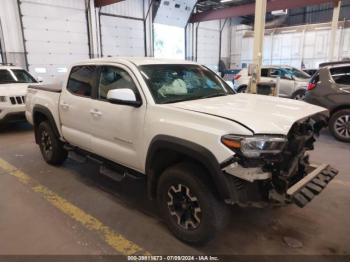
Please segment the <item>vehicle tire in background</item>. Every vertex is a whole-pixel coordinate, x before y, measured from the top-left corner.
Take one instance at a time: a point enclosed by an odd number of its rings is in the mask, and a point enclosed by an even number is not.
[[[247,86],[243,85],[245,86],[239,86],[237,90],[238,93],[246,93],[247,91]]]
[[[49,123],[44,121],[39,124],[38,130],[39,146],[43,157],[46,162],[52,165],[59,165],[63,163],[66,159],[68,154],[66,150],[63,148],[63,144],[58,138],[53,131],[52,127]]]
[[[299,100],[301,101],[305,99],[306,91],[304,90],[298,90],[292,95],[292,99]]]
[[[196,245],[204,244],[213,238],[220,229],[225,226],[228,219],[228,208],[224,202],[217,199],[209,186],[210,184],[198,175],[206,172],[199,166],[188,163],[180,163],[165,170],[161,176],[157,188],[157,201],[161,215],[171,232],[180,240],[189,244]]]
[[[338,140],[344,142],[350,142],[350,109],[343,109],[334,113],[331,117],[329,123],[329,128],[333,136]]]

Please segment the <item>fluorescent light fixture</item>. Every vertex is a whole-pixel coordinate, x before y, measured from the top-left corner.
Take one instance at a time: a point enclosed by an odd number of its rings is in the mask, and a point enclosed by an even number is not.
[[[222,0],[219,2],[223,3],[232,2],[235,0]]]

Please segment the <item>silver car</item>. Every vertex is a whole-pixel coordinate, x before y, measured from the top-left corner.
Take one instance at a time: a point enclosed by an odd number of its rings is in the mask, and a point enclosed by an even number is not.
[[[261,82],[268,82],[277,83],[277,79],[279,78],[279,96],[289,98],[300,100],[304,99],[308,83],[311,77],[304,72],[296,68],[288,66],[263,66],[261,72]],[[249,82],[248,69],[243,69],[235,76],[234,89],[237,92],[246,92],[247,87]]]

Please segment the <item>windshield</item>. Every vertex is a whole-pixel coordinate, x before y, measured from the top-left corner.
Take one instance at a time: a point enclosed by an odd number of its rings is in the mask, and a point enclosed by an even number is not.
[[[22,69],[1,69],[0,72],[0,84],[19,83],[36,83],[37,81],[26,71]]]
[[[288,73],[297,78],[304,79],[310,79],[311,77],[311,76],[304,72],[296,68],[290,67],[286,67],[288,68],[284,68]]]
[[[207,98],[212,97],[229,95],[234,93],[230,87],[217,75],[205,67],[198,65],[189,65],[173,64],[171,65],[161,64],[155,65],[146,65],[140,66],[140,70],[156,103],[160,104],[180,102],[183,101]]]

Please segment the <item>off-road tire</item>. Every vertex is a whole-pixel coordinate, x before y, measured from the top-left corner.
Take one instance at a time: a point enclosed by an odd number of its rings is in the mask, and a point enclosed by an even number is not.
[[[350,109],[342,109],[332,114],[332,115],[329,121],[329,127],[330,131],[335,138],[340,141],[345,142],[350,142],[350,132],[349,128],[350,114]],[[346,120],[347,118],[348,120],[347,124],[348,126],[348,136],[339,134],[336,129],[338,124],[339,124],[340,119]]]
[[[213,238],[219,230],[225,226],[228,220],[228,207],[224,202],[217,199],[213,190],[210,186],[213,186],[206,180],[199,176],[206,171],[199,166],[189,163],[180,163],[166,169],[161,176],[157,188],[157,200],[160,213],[169,229],[176,237],[182,241],[192,245],[203,245]],[[180,225],[177,217],[171,214],[169,204],[171,200],[169,194],[174,187],[179,188],[179,185],[186,186],[189,190],[191,196],[196,198],[201,211],[200,216],[200,222],[196,228],[187,229]]]
[[[61,165],[67,158],[68,152],[63,148],[63,144],[58,138],[55,134],[50,124],[49,123],[44,121],[39,124],[38,129],[38,134],[39,144],[40,150],[44,159],[48,164],[55,165]]]

